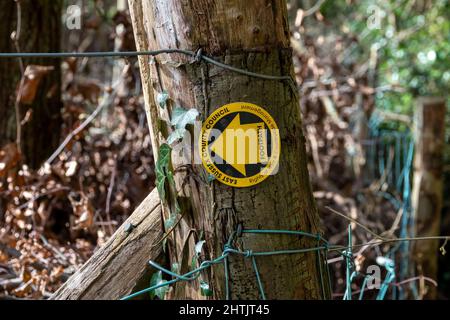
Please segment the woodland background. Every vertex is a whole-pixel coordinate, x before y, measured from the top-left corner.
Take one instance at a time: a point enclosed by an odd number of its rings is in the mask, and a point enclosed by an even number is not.
[[[107,240],[154,187],[155,172],[137,62],[136,58],[124,59],[103,58],[99,59],[67,59],[61,63],[61,70],[56,70],[44,61],[32,62],[41,67],[27,70],[30,74],[21,76],[20,63],[31,64],[16,60],[3,73],[18,73],[8,85],[16,87],[25,78],[27,91],[16,91],[21,107],[21,126],[23,131],[41,111],[35,107],[40,93],[46,95],[57,89],[48,87],[48,79],[55,73],[61,72],[60,127],[43,126],[31,134],[47,129],[56,142],[39,156],[26,158],[18,152],[18,143],[12,135],[0,135],[0,299],[46,299]],[[325,228],[325,237],[332,243],[345,245],[348,221],[330,211],[327,207],[349,215],[377,233],[386,235],[398,232],[399,209],[392,200],[402,201],[402,194],[390,186],[387,176],[371,175],[363,167],[369,160],[363,155],[373,128],[373,119],[378,119],[377,128],[407,133],[419,96],[448,96],[450,77],[450,3],[444,0],[362,1],[344,0],[292,1],[288,3],[291,31],[291,38],[309,159],[309,170],[315,196]],[[63,1],[61,6],[60,51],[136,51],[126,0],[97,0],[93,1]],[[418,297],[424,294],[424,281],[437,282],[439,299],[450,298],[450,261],[447,255],[440,255],[438,279],[406,279],[400,286],[417,283]],[[450,147],[450,122],[448,117],[447,122],[444,176],[445,186],[440,234],[450,234]],[[343,298],[345,270],[343,261],[331,262],[335,299]],[[65,25],[69,5],[77,5],[82,9],[81,30],[69,30]],[[362,252],[357,261],[360,266],[373,263],[375,257],[393,249],[389,246],[382,246],[374,251]],[[11,51],[16,49],[10,35],[16,30],[16,22],[10,30],[1,29],[2,41],[12,42]],[[368,240],[367,233],[356,228],[354,237],[362,242]],[[14,99],[0,107],[14,113]],[[22,35],[27,32],[26,14],[24,10]],[[391,193],[391,200],[379,195],[380,191]],[[13,4],[13,15],[17,15],[17,7]]]

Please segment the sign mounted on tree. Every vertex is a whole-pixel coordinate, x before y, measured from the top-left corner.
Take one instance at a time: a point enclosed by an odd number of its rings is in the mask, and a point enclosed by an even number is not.
[[[278,127],[274,120],[266,110],[254,104],[245,102],[235,102],[223,106],[213,112],[206,120],[203,125],[199,145],[201,159],[206,170],[220,182],[233,187],[247,187],[255,185],[263,181],[270,175],[275,174],[278,167],[280,152],[280,137]]]

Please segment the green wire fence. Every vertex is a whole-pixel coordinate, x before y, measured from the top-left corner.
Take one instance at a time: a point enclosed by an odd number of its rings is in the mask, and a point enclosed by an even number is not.
[[[153,261],[148,262],[153,267],[173,278],[169,281],[152,286],[122,298],[122,300],[131,299],[147,292],[182,281],[192,281],[198,278],[203,270],[218,264],[224,264],[226,298],[230,299],[229,273],[228,259],[230,255],[237,255],[251,259],[257,285],[261,299],[266,299],[266,294],[264,290],[257,264],[256,257],[285,254],[297,254],[309,252],[316,252],[320,277],[322,296],[325,297],[325,281],[330,286],[330,275],[327,263],[322,271],[323,262],[331,249],[340,253],[346,261],[346,289],[344,295],[344,300],[352,299],[351,284],[360,273],[357,272],[353,261],[351,229],[349,225],[348,236],[348,246],[344,248],[337,246],[330,246],[322,236],[301,231],[283,230],[259,230],[251,229],[239,231],[239,233],[255,234],[281,234],[307,237],[315,240],[317,245],[309,248],[278,250],[280,251],[254,252],[250,250],[243,251],[233,247],[233,242],[237,232],[232,233],[220,256],[212,260],[203,261],[198,268],[182,275],[170,271]],[[394,136],[395,142],[395,174],[389,177],[389,183],[396,186],[397,190],[403,194],[402,203],[387,192],[381,195],[389,200],[397,207],[403,206],[404,212],[402,219],[400,236],[404,238],[408,235],[408,227],[412,224],[411,217],[410,201],[411,187],[410,178],[412,158],[414,150],[412,140],[409,133],[392,135],[392,131],[387,133],[379,129],[380,119],[373,117],[370,124],[372,137],[384,144],[387,138]],[[0,53],[0,58],[70,58],[124,57],[155,56],[162,54],[181,54],[191,57],[195,63],[202,61],[232,72],[265,80],[287,81],[295,95],[297,91],[294,79],[289,75],[269,75],[256,73],[228,65],[202,54],[201,49],[195,52],[188,50],[167,48],[153,51],[109,52],[94,52],[18,53]],[[382,175],[386,169],[386,158],[384,152],[386,146],[378,147],[372,144],[368,149],[369,172],[380,171],[373,176]],[[386,268],[387,274],[377,296],[379,300],[384,299],[389,286],[396,277],[393,259],[386,257],[377,262]],[[399,248],[404,258],[408,251],[407,241],[402,241],[387,255],[392,256]],[[401,258],[401,276],[405,275],[408,268],[408,262]],[[369,276],[365,275],[362,284],[359,299],[362,299]],[[377,162],[376,155],[377,151],[379,156]]]
[[[295,254],[311,252],[317,252],[317,260],[320,270],[320,284],[323,298],[325,298],[325,280],[323,276],[321,268],[324,261],[324,257],[320,251],[327,251],[329,247],[328,242],[319,234],[313,234],[301,231],[283,230],[259,229],[245,229],[235,231],[232,233],[224,247],[222,254],[218,257],[212,260],[203,261],[198,268],[181,275],[171,271],[161,266],[154,261],[150,261],[149,264],[160,271],[174,278],[172,280],[152,286],[122,298],[122,300],[127,300],[148,292],[155,290],[161,287],[170,285],[180,281],[192,281],[197,279],[203,270],[217,264],[223,263],[225,278],[225,289],[226,299],[229,300],[231,296],[229,282],[230,278],[228,264],[228,257],[233,254],[242,256],[251,259],[252,265],[255,275],[260,297],[263,301],[267,298],[264,290],[256,260],[257,256],[266,256],[288,254]],[[308,248],[294,249],[289,249],[273,251],[254,252],[250,250],[241,251],[233,247],[233,242],[236,236],[241,234],[280,234],[307,237],[313,239],[317,242],[317,246]],[[328,283],[330,283],[329,278],[328,268],[326,268]]]
[[[349,224],[348,231],[348,245],[344,251],[341,246],[331,245],[319,234],[313,234],[308,232],[287,230],[255,229],[244,229],[233,232],[224,247],[222,254],[218,257],[212,260],[203,261],[198,268],[181,275],[165,268],[153,261],[149,261],[149,265],[173,278],[171,280],[154,285],[124,297],[120,300],[128,300],[163,287],[171,285],[181,281],[189,282],[198,279],[202,271],[215,265],[219,264],[223,264],[224,268],[225,284],[225,291],[226,299],[230,300],[231,295],[229,283],[230,279],[228,264],[228,257],[233,254],[251,259],[253,269],[260,297],[262,300],[266,300],[267,296],[262,283],[256,259],[259,256],[266,256],[288,254],[298,254],[310,252],[316,252],[322,297],[322,299],[326,299],[326,290],[331,291],[330,285],[331,283],[330,275],[327,264],[325,262],[325,270],[321,270],[325,261],[329,250],[336,250],[345,258],[346,264],[346,289],[343,300],[352,300],[351,286],[354,280],[360,274],[356,269],[353,261],[354,257],[352,251],[352,230]],[[254,252],[251,250],[239,250],[232,246],[236,236],[241,234],[280,234],[298,236],[303,236],[315,240],[317,245],[313,247],[296,249],[288,249],[273,251]],[[376,299],[383,300],[391,283],[395,280],[395,270],[393,260],[382,257],[383,259],[378,261],[380,265],[384,266],[387,270],[387,274],[381,286]],[[365,274],[359,298],[362,301],[367,281],[370,279],[370,275]]]

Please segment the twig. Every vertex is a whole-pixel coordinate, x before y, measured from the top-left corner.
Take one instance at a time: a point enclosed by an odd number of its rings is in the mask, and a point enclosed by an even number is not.
[[[151,247],[156,247],[158,246],[165,241],[172,232],[173,231],[174,231],[179,224],[183,218],[184,217],[184,213],[182,214],[181,214],[179,218],[173,226],[173,227],[168,230],[161,240],[160,240],[155,244]]]
[[[24,77],[23,73],[20,81],[19,86],[19,87],[15,101],[14,105],[16,117],[16,142],[18,150],[21,150],[21,129],[22,123],[21,125],[20,105],[20,97],[21,99],[24,83]]]
[[[24,77],[25,69],[22,57],[19,57],[18,60],[21,73],[21,78],[14,106],[15,110],[16,118],[16,143],[19,151],[21,148],[21,129],[22,123],[21,125],[20,104],[20,98],[21,98],[24,85]],[[19,41],[21,33],[21,7],[20,0],[16,0],[17,16],[17,23],[16,30],[11,36],[17,51],[19,54],[21,51]]]
[[[325,1],[326,0],[318,0],[315,5],[314,4],[311,8],[304,11],[303,17],[306,17],[311,15],[315,13],[320,9],[322,5]]]
[[[377,112],[384,120],[388,120],[402,122],[406,124],[407,126],[411,128],[412,126],[413,121],[411,117],[407,115],[401,114],[399,114],[392,112],[384,110],[376,110],[376,114]]]
[[[45,237],[45,236],[41,234],[40,237],[40,238],[46,247],[50,249],[52,251],[66,263],[70,263],[69,262],[66,256],[63,255],[60,250],[59,250],[54,246],[50,243],[48,241]]]
[[[372,235],[377,238],[364,243],[353,245],[350,247],[355,248],[364,248],[372,246],[376,246],[387,243],[407,241],[416,241],[439,240],[445,240],[444,244],[440,248],[440,252],[446,252],[444,248],[450,238],[450,236],[441,236],[419,237],[413,237],[401,238],[389,239],[377,234],[369,229],[365,226],[357,221],[327,206],[325,208],[338,215],[354,223]],[[336,246],[338,245],[330,247],[329,251],[338,251],[345,250],[348,246]],[[342,256],[327,260],[328,264],[334,263],[342,260],[344,258]],[[362,250],[357,253],[353,254],[353,256],[357,256],[361,254]]]
[[[115,92],[109,94],[104,98],[102,103],[98,105],[98,106],[90,116],[83,121],[83,123],[74,130],[67,136],[63,142],[56,150],[47,160],[44,164],[50,165],[56,158],[65,148],[73,138],[86,128],[97,116],[103,108],[110,104],[113,100],[115,96]]]
[[[22,19],[21,12],[21,5],[20,0],[16,0],[17,16],[17,24],[15,33],[12,35],[12,39],[14,42],[16,49],[16,50],[19,54],[21,51],[19,40],[20,40],[21,32]],[[22,75],[24,74],[25,70],[25,68],[22,57],[19,57],[18,60],[19,60],[19,64]]]
[[[450,239],[450,236],[430,236],[426,237],[410,237],[391,239],[375,241],[371,241],[350,246],[353,248],[358,248],[366,246],[376,246],[387,243],[401,242],[408,241],[419,241],[440,240],[446,240]],[[344,246],[342,245],[340,246],[333,246],[328,250],[331,251],[340,251],[344,250],[348,248],[348,246]]]
[[[105,210],[108,221],[109,222],[113,221],[112,220],[110,214],[110,209],[111,199],[114,187],[116,173],[117,171],[117,157],[115,157],[115,161],[114,166],[112,170],[110,181],[108,188],[107,196],[106,201],[106,206]],[[109,228],[110,234],[111,236],[114,232],[113,228],[111,223],[108,224]]]
[[[83,121],[83,123],[74,130],[67,136],[63,142],[56,150],[47,160],[44,164],[50,165],[56,158],[65,148],[73,138],[86,128],[97,116],[103,108],[111,104],[114,99],[116,95],[116,89],[120,84],[123,80],[122,76],[113,86],[110,92],[106,92],[102,102],[94,111],[90,116]],[[125,67],[123,74],[124,74],[129,70],[129,65]]]
[[[392,283],[388,284],[391,286],[399,287],[407,283],[414,282],[412,281],[422,280],[427,281],[431,283],[437,288],[438,284],[434,279],[428,277],[422,276],[416,276],[418,277],[413,277],[402,281],[400,282]],[[337,293],[332,295],[335,297],[342,297],[345,295],[342,293]],[[352,291],[352,295],[355,295],[361,292],[363,290],[354,290],[356,291]],[[363,291],[365,292],[370,290],[374,290],[377,288],[365,288]]]
[[[316,132],[313,126],[306,126],[307,132],[307,136],[310,142],[310,144],[312,151],[313,159],[317,173],[318,178],[321,179],[323,178],[323,170],[320,162],[319,151],[318,143],[316,138],[315,137]]]
[[[326,206],[324,207],[333,213],[338,215],[354,223],[375,237],[382,240],[391,240],[386,238],[385,238],[380,235],[379,235],[372,231],[362,224],[356,220],[350,217],[346,216],[346,215],[335,210],[328,206]]]
[[[40,198],[45,196],[61,191],[63,191],[72,190],[68,187],[59,187],[40,194],[34,197],[18,207],[19,210],[26,208],[30,203],[34,202]]]

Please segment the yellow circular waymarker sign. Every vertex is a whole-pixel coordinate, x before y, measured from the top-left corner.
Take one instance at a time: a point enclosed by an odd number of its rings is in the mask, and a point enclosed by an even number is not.
[[[277,169],[280,153],[280,137],[278,128],[274,120],[267,111],[257,105],[245,102],[236,102],[222,106],[213,112],[206,120],[203,125],[199,145],[200,156],[207,171],[219,181],[232,187],[247,187],[255,185],[263,181]]]

